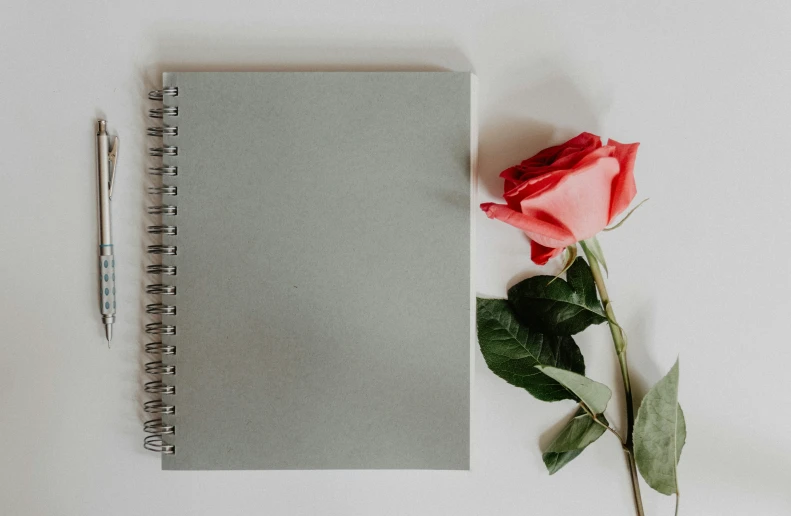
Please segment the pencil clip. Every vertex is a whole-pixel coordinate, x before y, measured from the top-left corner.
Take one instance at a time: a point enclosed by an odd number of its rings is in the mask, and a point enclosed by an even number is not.
[[[113,192],[113,188],[115,180],[117,168],[117,162],[119,143],[119,139],[116,135],[113,140],[113,144],[111,149],[108,155],[108,160],[112,166],[112,170],[111,174],[109,178],[109,197],[112,198]]]

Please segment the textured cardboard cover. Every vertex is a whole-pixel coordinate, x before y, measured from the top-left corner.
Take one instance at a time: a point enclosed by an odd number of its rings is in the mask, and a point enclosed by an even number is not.
[[[178,166],[177,187],[178,235],[164,240],[178,246],[175,306],[177,335],[164,338],[179,349],[168,361],[175,364],[176,395],[167,399],[176,406],[176,415],[164,418],[177,428],[167,440],[176,445],[176,455],[162,457],[163,469],[469,469],[471,352],[470,181],[474,114],[471,107],[472,74],[451,72],[345,72],[183,73],[164,73],[164,86],[179,86],[179,97],[166,98],[165,105],[178,106],[179,116],[164,121],[179,128],[178,136],[165,138],[165,144],[178,146],[178,156],[165,161]]]

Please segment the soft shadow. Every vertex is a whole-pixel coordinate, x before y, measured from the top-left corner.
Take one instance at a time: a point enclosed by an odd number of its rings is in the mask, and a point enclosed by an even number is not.
[[[777,452],[787,447],[784,440],[775,442],[759,441],[755,435],[747,433],[745,429],[739,429],[720,414],[714,413],[687,413],[687,440],[679,462],[679,475],[683,484],[685,474],[694,475],[706,475],[705,487],[711,492],[710,496],[716,496],[716,492],[726,492],[730,494],[741,492],[757,498],[778,500],[791,509],[791,492],[788,488],[788,472],[791,468],[788,458]],[[730,453],[736,449],[740,453]]]
[[[183,32],[172,28],[160,31],[151,38],[157,50],[156,60],[146,69],[149,73],[153,70],[158,78],[163,71],[420,71],[472,71],[471,62],[453,41],[445,39],[406,36],[400,41],[389,38],[384,45],[379,38],[349,35],[359,31],[344,31],[339,28],[336,35],[319,39],[313,38],[306,45],[304,34],[311,34],[310,27],[284,29],[283,33],[263,35],[259,32],[241,32],[229,26],[211,26],[199,31],[193,26]],[[203,38],[195,34],[207,34]]]
[[[478,186],[490,195],[499,198],[503,193],[503,182],[499,175],[501,171],[514,165],[533,155],[545,147],[552,145],[556,128],[550,124],[529,118],[503,117],[497,117],[483,122],[479,130]]]
[[[484,188],[487,193],[495,197],[502,196],[502,180],[498,178],[501,171],[520,162],[549,146],[558,144],[584,131],[595,132],[599,130],[598,115],[588,99],[568,76],[557,70],[544,71],[542,80],[506,92],[488,106],[486,116],[481,117],[479,156],[479,186]]]
[[[97,261],[84,262],[86,267],[90,270],[85,273],[90,275],[94,296],[90,297],[90,304],[89,313],[94,313],[100,305],[101,285],[101,277],[98,260]],[[96,141],[97,125],[97,121],[107,118],[105,110],[100,109],[96,109],[94,118],[88,123],[86,123],[86,135],[94,142]],[[92,174],[87,174],[81,178],[84,183],[88,183],[85,188],[91,188],[93,199],[97,201],[99,194],[99,185],[96,172]],[[103,324],[94,325],[94,338],[86,341],[90,343],[103,342],[106,338],[105,329]],[[85,206],[98,225],[99,219],[99,207],[98,202],[87,205]],[[98,226],[97,227],[94,249],[98,251],[100,242]]]
[[[635,409],[639,406],[645,395],[656,382],[662,378],[672,364],[667,364],[664,374],[662,369],[650,355],[650,350],[654,349],[654,335],[656,307],[651,300],[644,300],[637,308],[624,329],[626,333],[628,346],[627,351],[629,363],[629,369]],[[617,376],[615,385],[621,385],[620,369],[616,365]]]

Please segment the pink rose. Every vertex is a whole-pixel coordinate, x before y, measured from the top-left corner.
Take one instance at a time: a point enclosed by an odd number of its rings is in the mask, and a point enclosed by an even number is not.
[[[600,137],[590,133],[583,133],[563,144],[545,149],[520,164],[505,170],[499,175],[505,179],[504,205],[492,203],[480,204],[489,218],[497,219],[523,230],[531,240],[531,259],[537,264],[542,265],[571,245],[594,236],[608,225],[627,208],[636,194],[633,170],[639,143],[622,144],[610,139],[603,147]]]

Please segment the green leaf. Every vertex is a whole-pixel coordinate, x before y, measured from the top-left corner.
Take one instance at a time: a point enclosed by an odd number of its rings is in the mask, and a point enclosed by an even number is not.
[[[595,441],[607,430],[602,424],[606,426],[610,424],[603,415],[598,415],[596,419],[603,424],[596,423],[590,414],[580,407],[574,416],[548,446],[542,456],[544,463],[551,476],[579,455],[587,446]]]
[[[583,374],[585,369],[583,356],[572,338],[545,335],[532,330],[518,322],[506,300],[500,299],[485,299],[477,298],[477,328],[480,347],[487,364],[494,373],[513,385],[523,388],[539,400],[548,401],[556,401],[566,399],[574,399],[574,395],[556,381],[535,368],[536,365],[549,365]]]
[[[605,385],[594,381],[580,374],[566,370],[560,369],[554,367],[537,365],[536,368],[565,387],[574,394],[577,399],[584,403],[593,414],[599,414],[603,413],[612,395],[611,390]]]
[[[559,279],[553,281],[553,276],[535,276],[522,281],[509,289],[508,300],[520,320],[531,328],[546,334],[557,335],[573,335],[583,330],[592,324],[599,324],[607,320],[597,295],[594,280],[588,265],[582,257],[576,259],[567,272],[567,281]]]
[[[635,458],[639,471],[649,486],[661,493],[668,495],[678,492],[677,466],[686,437],[686,426],[684,416],[678,401],[679,365],[678,359],[666,376],[662,379],[647,393],[640,406],[634,429],[634,440]]]

